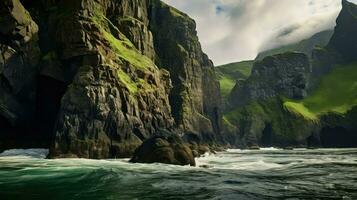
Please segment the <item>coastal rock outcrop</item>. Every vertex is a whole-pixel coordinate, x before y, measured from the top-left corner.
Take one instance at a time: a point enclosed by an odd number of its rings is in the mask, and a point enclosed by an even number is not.
[[[195,166],[195,160],[191,149],[182,141],[180,137],[176,136],[159,136],[148,139],[144,142],[135,152],[130,162],[153,163],[157,162],[178,165],[186,165]]]

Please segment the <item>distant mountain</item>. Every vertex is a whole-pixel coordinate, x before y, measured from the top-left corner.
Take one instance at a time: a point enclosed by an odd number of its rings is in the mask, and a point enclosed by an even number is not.
[[[357,27],[357,5],[344,0],[342,0],[342,9],[337,19],[333,36],[325,46],[312,49],[310,57],[303,52],[285,52],[268,56],[254,62],[251,74],[245,81],[238,81],[227,99],[224,118],[225,125],[231,130],[236,130],[239,135],[239,141],[242,146],[254,147],[258,146],[269,147],[273,146],[282,147],[327,147],[331,148],[340,147],[357,147],[357,141],[357,48],[357,41],[356,37]],[[308,41],[317,41],[316,36],[300,43],[308,44]]]
[[[304,53],[309,56],[311,56],[313,48],[317,46],[326,46],[329,42],[334,32],[333,30],[326,30],[328,31],[324,31],[317,33],[311,37],[307,39],[301,41],[297,43],[284,46],[277,48],[276,48],[259,53],[255,60],[261,60],[266,57],[282,53],[295,51]]]
[[[254,62],[255,61],[244,61],[240,62],[237,62],[219,66],[216,67],[216,72],[218,76],[220,82],[221,88],[221,94],[224,99],[228,96],[232,89],[235,85],[237,80],[241,79],[245,80],[246,79],[250,76],[252,67]]]
[[[219,66],[216,67],[217,72],[221,86],[221,93],[223,98],[226,98],[228,96],[235,85],[237,80],[243,80],[247,79],[250,75],[254,63],[253,59],[248,61],[237,62]],[[333,30],[328,30],[317,33],[309,38],[301,41],[297,43],[280,47],[262,52],[256,57],[255,62],[264,59],[265,57],[279,54],[287,52],[300,52],[304,53],[309,56],[311,56],[313,49],[317,46],[326,46],[329,42],[334,32]]]

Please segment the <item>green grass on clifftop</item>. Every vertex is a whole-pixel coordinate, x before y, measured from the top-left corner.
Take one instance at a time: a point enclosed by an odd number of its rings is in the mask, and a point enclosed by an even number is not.
[[[236,84],[236,80],[241,79],[246,79],[250,76],[253,64],[253,61],[241,61],[243,62],[232,63],[216,67],[216,71],[218,75],[221,87],[221,93],[224,98],[226,98],[229,94],[235,85]]]
[[[286,100],[283,106],[291,112],[302,116],[307,119],[317,120],[318,116],[331,112],[343,115],[348,111],[354,106],[357,105],[357,63],[347,65],[340,65],[336,66],[329,74],[322,78],[321,82],[317,88],[307,97],[301,101],[296,101]]]

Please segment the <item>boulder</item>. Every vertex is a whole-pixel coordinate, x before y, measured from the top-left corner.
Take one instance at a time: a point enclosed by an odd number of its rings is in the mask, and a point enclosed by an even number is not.
[[[195,166],[195,162],[193,154],[191,149],[185,144],[183,142],[178,136],[171,136],[167,137],[163,136],[157,136],[159,137],[154,137],[147,140],[135,151],[134,155],[130,161],[136,163],[163,163],[177,165],[186,165]]]

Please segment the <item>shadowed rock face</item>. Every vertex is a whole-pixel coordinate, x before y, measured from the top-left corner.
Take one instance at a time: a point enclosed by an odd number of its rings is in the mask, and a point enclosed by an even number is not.
[[[202,51],[196,34],[194,21],[184,14],[157,0],[130,0],[116,1],[110,0],[98,1],[84,0],[74,1],[70,0],[25,2],[26,10],[18,0],[1,1],[0,16],[1,23],[0,32],[0,60],[1,90],[0,103],[0,129],[16,132],[14,126],[23,127],[20,122],[33,124],[33,132],[39,132],[46,136],[46,141],[51,142],[50,157],[77,157],[92,158],[129,157],[142,142],[163,130],[179,135],[194,134],[202,142],[216,143],[222,138],[220,134],[220,123],[221,119],[219,85],[216,79],[212,63]],[[0,149],[5,148],[0,142]]]
[[[6,147],[11,143],[15,143],[16,137],[25,137],[30,135],[34,138],[38,136],[30,132],[34,129],[35,107],[35,100],[37,67],[40,57],[40,52],[38,44],[38,27],[29,14],[18,0],[4,0],[0,2],[0,117],[0,150],[2,146]],[[28,132],[26,135],[24,132]],[[33,142],[29,140],[29,143]]]
[[[154,36],[154,44],[157,55],[156,61],[157,65],[169,71],[171,75],[173,86],[169,96],[172,109],[172,114],[176,122],[177,127],[187,133],[197,135],[201,140],[211,142],[216,140],[219,136],[221,125],[220,101],[219,84],[214,70],[214,66],[207,56],[202,51],[197,35],[195,22],[185,14],[157,0],[153,0],[151,10],[150,29]]]
[[[267,57],[261,61],[255,63],[250,77],[244,82],[239,81],[232,91],[229,100],[232,105],[243,105],[252,101],[268,99],[274,97],[281,95],[293,99],[301,99],[306,96],[307,82],[310,69],[310,65],[308,57],[304,54],[300,53],[286,53],[268,57]]]
[[[357,22],[356,17],[357,11],[357,7],[355,4],[351,3],[346,0],[342,0],[342,9],[336,21],[335,33],[332,37],[328,46],[329,48],[333,49],[339,53],[341,57],[339,61],[346,62],[357,61],[357,40],[356,36],[357,28]]]

